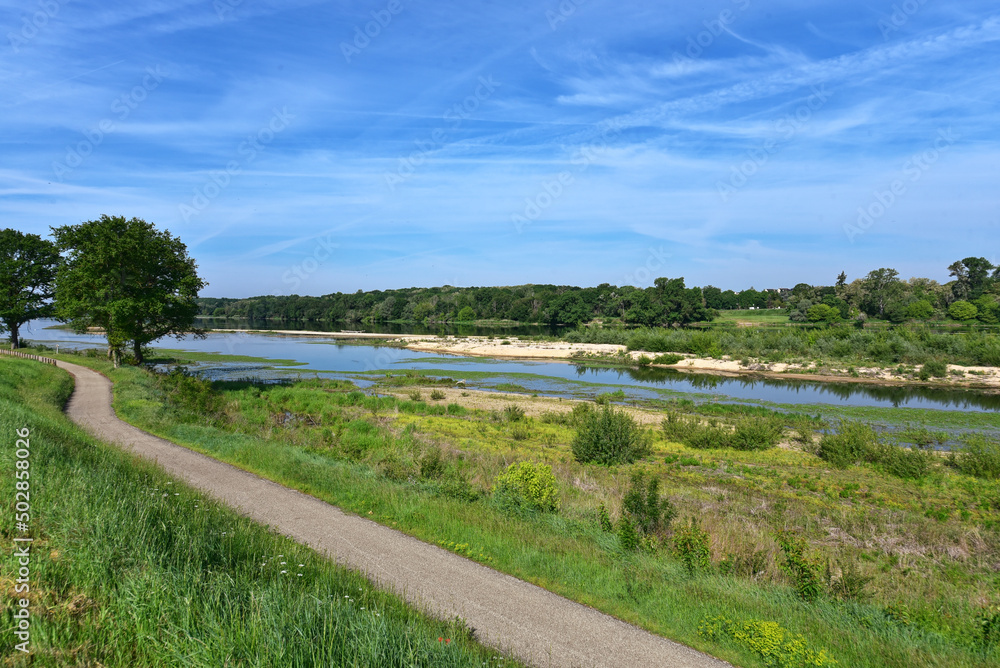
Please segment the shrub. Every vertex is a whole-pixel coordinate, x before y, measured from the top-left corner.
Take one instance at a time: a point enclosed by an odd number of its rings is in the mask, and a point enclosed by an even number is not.
[[[671,502],[667,498],[659,496],[659,479],[654,476],[649,476],[648,483],[644,472],[639,471],[632,474],[629,488],[623,499],[623,513],[627,514],[634,523],[638,531],[648,534],[667,529],[670,523],[676,515],[676,510]]]
[[[775,446],[780,439],[783,432],[783,425],[778,419],[752,416],[748,416],[736,423],[736,427],[730,439],[730,447],[739,450],[764,450]]]
[[[698,634],[704,638],[714,641],[727,640],[745,648],[761,658],[764,665],[779,668],[825,667],[838,665],[837,661],[827,654],[826,650],[815,650],[809,647],[807,641],[803,636],[792,633],[775,622],[756,620],[737,622],[720,615],[703,619],[698,625]]]
[[[647,355],[644,354],[639,356],[636,360],[637,365],[641,367],[647,367],[651,364],[653,360]]]
[[[617,525],[617,534],[622,551],[633,552],[639,547],[639,536],[635,526],[627,515],[623,514],[619,519]]]
[[[476,489],[461,471],[453,468],[446,471],[442,477],[438,487],[441,494],[456,499],[470,502],[478,500],[480,496],[480,490]]]
[[[606,406],[599,411],[588,412],[581,420],[572,444],[572,450],[576,460],[583,463],[592,462],[606,465],[631,463],[649,452],[649,440],[647,435],[627,412]]]
[[[523,462],[511,465],[505,471],[496,477],[492,490],[494,497],[501,505],[532,508],[541,511],[557,511],[559,504],[555,478],[550,465],[528,462]]]
[[[606,532],[611,532],[613,529],[609,514],[604,503],[600,503],[598,510],[598,523],[602,530]]]
[[[653,364],[666,365],[671,365],[681,361],[681,360],[685,359],[683,355],[668,353],[657,355],[652,361]]]
[[[846,422],[841,422],[837,432],[825,434],[820,441],[818,456],[839,468],[844,468],[857,463],[871,460],[878,445],[878,439],[873,429],[868,425],[862,423]]]
[[[418,461],[420,477],[428,479],[435,479],[439,478],[444,474],[446,466],[442,451],[440,447],[434,446],[427,450]]]
[[[709,568],[710,564],[709,536],[707,532],[702,529],[699,523],[695,518],[691,517],[688,524],[682,525],[675,530],[673,538],[674,552],[680,560],[689,574]]]
[[[415,390],[408,393],[409,399],[412,401],[417,402],[422,400],[422,394],[418,391]]]
[[[524,410],[519,405],[512,404],[505,407],[503,411],[503,418],[509,422],[514,422],[524,420],[526,415]]]
[[[444,392],[436,389],[431,392],[430,396],[432,400],[443,400],[446,396]]]
[[[950,305],[948,309],[948,315],[953,319],[961,321],[967,321],[975,319],[978,314],[978,308],[973,304],[964,300],[957,300]]]
[[[815,601],[821,593],[821,584],[819,566],[815,561],[806,557],[805,552],[806,545],[804,539],[796,537],[787,532],[783,531],[777,535],[777,541],[784,555],[784,562],[781,567],[791,579],[796,592],[801,599],[808,602]]]
[[[908,479],[920,479],[929,473],[935,457],[931,451],[918,447],[906,448],[886,443],[880,443],[876,453],[875,463],[881,467],[885,472],[898,477]]]
[[[939,361],[928,361],[922,366],[921,375],[925,372],[929,377],[946,377],[948,372],[946,363]]]
[[[1000,478],[1000,443],[980,434],[971,434],[964,438],[964,447],[957,451],[950,454],[949,463],[964,473],[978,477],[995,479]]]

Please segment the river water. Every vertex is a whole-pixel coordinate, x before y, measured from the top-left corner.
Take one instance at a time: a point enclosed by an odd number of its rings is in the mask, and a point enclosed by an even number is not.
[[[325,337],[292,337],[235,332],[210,334],[205,338],[162,339],[150,347],[295,361],[296,365],[237,362],[227,363],[207,362],[194,367],[200,373],[210,378],[265,377],[296,372],[335,378],[351,378],[363,386],[369,384],[361,374],[380,370],[397,373],[410,369],[431,372],[437,376],[461,377],[463,372],[475,372],[474,385],[486,389],[513,384],[541,395],[575,397],[621,389],[629,399],[656,398],[675,393],[721,401],[762,401],[795,405],[819,404],[986,412],[1000,410],[1000,396],[976,391],[940,389],[924,387],[890,387],[856,383],[828,383],[813,381],[770,379],[751,376],[727,377],[718,375],[685,373],[667,369],[593,368],[567,362],[504,360],[424,353],[382,346],[342,344]],[[103,336],[50,328],[57,322],[39,319],[30,323],[21,334],[25,339],[55,347],[101,347],[106,344]]]

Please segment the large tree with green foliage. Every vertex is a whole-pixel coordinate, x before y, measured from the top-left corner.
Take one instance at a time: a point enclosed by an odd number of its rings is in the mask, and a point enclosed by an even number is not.
[[[12,348],[20,347],[19,331],[22,325],[30,320],[52,314],[53,284],[60,258],[55,244],[34,234],[26,234],[13,229],[0,230],[0,324],[0,331],[9,331]]]
[[[90,327],[101,327],[107,335],[109,358],[118,366],[126,345],[131,345],[136,363],[143,362],[143,346],[165,336],[180,337],[189,333],[201,334],[193,325],[198,311],[197,293],[207,285],[197,274],[195,261],[188,256],[186,246],[176,237],[139,218],[110,217],[102,214],[101,219],[52,229],[58,246],[66,255],[56,279],[57,316],[71,324],[76,331],[84,331]]]

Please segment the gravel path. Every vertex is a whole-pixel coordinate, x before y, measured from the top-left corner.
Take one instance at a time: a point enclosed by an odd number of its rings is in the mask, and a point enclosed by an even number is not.
[[[719,668],[730,665],[504,574],[360,517],[349,515],[331,505],[147,433],[117,419],[111,406],[111,381],[86,367],[59,361],[57,365],[75,376],[76,386],[66,410],[71,419],[101,439],[116,444],[158,464],[170,474],[224,502],[250,518],[267,525],[349,567],[364,572],[370,579],[439,618],[463,617],[475,630],[481,642],[509,651],[534,666],[579,666]]]

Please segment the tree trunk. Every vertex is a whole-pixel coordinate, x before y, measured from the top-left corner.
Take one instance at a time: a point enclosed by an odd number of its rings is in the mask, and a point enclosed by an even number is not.
[[[10,331],[11,349],[15,350],[19,348],[21,344],[19,336],[19,325],[9,325],[8,327]]]
[[[112,361],[114,368],[118,368],[119,364],[119,349],[109,344],[108,349],[108,357],[110,361]]]
[[[142,347],[138,341],[133,341],[133,352],[136,365],[142,365],[143,361]]]

